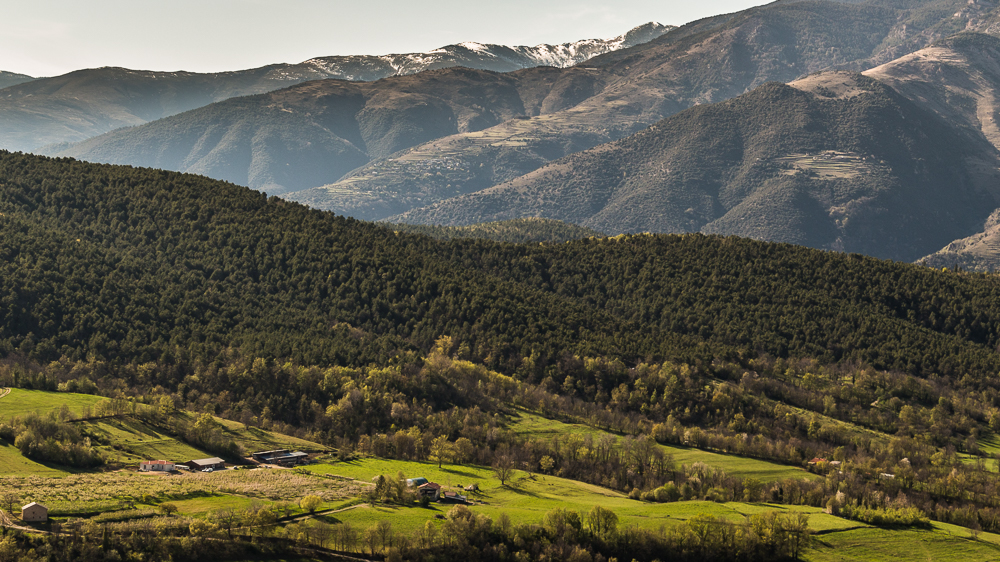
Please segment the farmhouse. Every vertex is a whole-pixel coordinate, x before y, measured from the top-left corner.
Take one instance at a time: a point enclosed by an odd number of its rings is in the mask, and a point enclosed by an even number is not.
[[[221,470],[225,468],[225,463],[223,459],[216,457],[211,458],[192,460],[185,463],[188,466],[193,470],[198,471],[210,468],[214,470]]]
[[[441,485],[431,482],[418,486],[418,492],[421,497],[427,497],[431,501],[439,501],[441,490]]]
[[[140,463],[139,470],[143,472],[170,472],[175,470],[175,464],[164,460],[154,460],[152,461],[144,461]]]
[[[26,522],[43,522],[47,521],[48,513],[48,508],[35,502],[32,502],[22,507],[22,520]]]

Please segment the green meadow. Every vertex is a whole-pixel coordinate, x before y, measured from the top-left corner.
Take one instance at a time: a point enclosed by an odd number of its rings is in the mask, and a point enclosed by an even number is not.
[[[651,529],[676,525],[700,514],[707,514],[741,524],[751,515],[776,510],[808,513],[810,530],[814,533],[812,546],[802,555],[805,561],[855,560],[859,561],[913,559],[940,561],[1000,560],[1000,536],[986,533],[973,537],[969,529],[937,523],[930,530],[908,529],[884,529],[830,515],[815,507],[734,502],[720,503],[693,501],[658,504],[632,500],[617,492],[599,487],[551,476],[517,474],[513,487],[501,487],[489,468],[446,465],[439,469],[437,464],[379,459],[364,459],[353,461],[309,466],[308,471],[318,474],[335,475],[369,483],[379,475],[395,476],[399,471],[408,477],[422,476],[457,491],[458,484],[479,483],[481,494],[469,494],[473,511],[488,515],[495,520],[504,512],[515,523],[542,523],[545,513],[557,507],[587,513],[595,504],[611,509],[620,517],[620,525]],[[428,507],[410,507],[362,504],[320,516],[319,520],[330,524],[349,523],[358,528],[367,528],[383,520],[389,520],[396,531],[411,532],[447,513],[452,505],[432,502]]]
[[[183,462],[195,458],[206,458],[214,455],[185,443],[162,428],[153,426],[133,416],[118,416],[111,418],[92,419],[76,422],[82,430],[95,437],[96,445],[112,463],[134,465],[144,460],[166,459],[176,462]],[[87,407],[91,407],[106,398],[91,395],[19,389],[15,388],[0,398],[0,421],[31,413],[45,415],[60,410],[64,404],[78,417]],[[240,423],[216,417],[215,421],[222,427],[225,435],[243,447],[246,452],[284,448],[314,452],[324,450],[323,445],[294,437],[246,426]],[[37,463],[26,458],[13,446],[0,443],[0,475],[63,476],[77,471]],[[172,421],[190,424],[195,423],[198,415],[184,410],[171,413]]]
[[[799,506],[789,507],[766,504],[755,504],[699,502],[680,502],[659,504],[630,500],[625,494],[598,486],[553,476],[518,472],[509,486],[501,486],[490,468],[444,464],[442,468],[433,463],[379,459],[362,459],[353,461],[311,465],[305,469],[316,474],[334,475],[369,483],[381,475],[394,478],[401,471],[407,478],[422,477],[442,485],[445,490],[464,493],[460,488],[470,484],[479,484],[479,493],[467,493],[474,509],[495,519],[504,512],[514,521],[522,523],[540,523],[549,510],[561,508],[587,513],[596,505],[611,509],[619,515],[623,524],[646,528],[656,528],[681,522],[699,513],[708,513],[739,522],[754,513],[775,509],[794,509],[818,516],[824,529],[842,520],[822,513],[819,509]],[[445,513],[451,506],[447,504],[431,504],[428,508],[390,506],[358,507],[336,514],[336,519],[365,527],[387,517],[400,529],[415,529],[436,515]]]
[[[53,392],[12,388],[10,393],[0,399],[0,420],[8,420],[13,417],[35,412],[41,414],[46,414],[52,411],[58,411],[64,403],[76,416],[80,416],[86,407],[92,407],[105,398],[101,397],[83,394]]]
[[[144,476],[140,480],[154,498],[151,505],[136,504],[136,513],[167,501],[178,507],[178,516],[205,517],[223,509],[243,510],[255,503],[287,506],[289,516],[301,515],[296,503],[304,494],[321,493],[325,499],[315,519],[330,526],[348,522],[361,530],[387,519],[397,532],[411,532],[431,521],[436,525],[452,506],[442,503],[411,507],[364,504],[364,492],[379,475],[428,478],[448,490],[468,494],[472,510],[497,520],[504,513],[514,523],[539,524],[547,512],[559,507],[587,514],[596,504],[615,511],[622,525],[653,530],[677,525],[701,513],[742,524],[753,514],[776,510],[807,513],[814,540],[801,558],[812,562],[914,559],[941,561],[1000,560],[1000,536],[936,522],[931,529],[883,529],[829,515],[815,507],[731,502],[686,501],[660,504],[633,500],[614,490],[554,476],[517,472],[508,486],[502,486],[488,467],[369,458],[309,465],[298,471],[282,470],[227,471],[216,475]],[[125,416],[79,422],[108,445],[101,446],[113,459],[127,464],[151,457],[178,460],[209,455],[138,419]],[[801,468],[692,448],[663,446],[679,466],[700,462],[738,476],[755,478],[764,482],[792,478],[817,478]],[[66,404],[75,414],[99,401],[100,396],[17,390],[0,399],[0,418],[32,412],[45,414]],[[86,496],[79,491],[60,492],[54,505],[86,510],[92,504],[98,512],[115,500],[104,488],[118,492],[134,486],[135,473],[130,469],[118,472],[73,476],[56,480],[61,483],[78,478],[98,478]],[[216,418],[226,433],[248,451],[278,448],[322,450],[322,445]],[[570,435],[600,437],[606,433],[585,425],[560,422],[522,411],[512,419],[511,429],[520,434],[554,438]],[[66,477],[73,472],[37,463],[23,457],[12,445],[0,444],[0,475]],[[1000,450],[1000,441],[993,436],[980,442],[984,451]],[[182,410],[171,415],[192,424],[197,415]],[[479,492],[465,493],[461,487],[477,483]]]
[[[747,478],[752,478],[762,482],[772,482],[792,478],[816,479],[820,477],[801,468],[771,462],[687,447],[660,445],[661,449],[672,456],[677,465],[691,465],[698,462],[720,469],[731,475]],[[552,438],[570,435],[589,435],[596,439],[608,433],[582,424],[567,423],[550,419],[523,410],[518,411],[511,426],[512,430],[521,435],[530,435],[535,439],[548,437]]]
[[[7,475],[50,476],[55,477],[64,476],[70,473],[69,469],[59,468],[38,463],[23,456],[17,448],[0,440],[0,476]]]

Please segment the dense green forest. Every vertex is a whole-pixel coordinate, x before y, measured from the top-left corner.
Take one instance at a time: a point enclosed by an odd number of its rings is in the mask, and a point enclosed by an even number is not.
[[[448,335],[467,346],[468,357],[510,374],[534,354],[538,374],[567,354],[614,357],[626,362],[747,357],[760,351],[779,356],[815,357],[825,362],[858,361],[923,376],[936,374],[990,386],[1000,365],[996,356],[999,285],[994,277],[945,272],[869,258],[734,238],[703,236],[635,236],[582,240],[553,245],[514,245],[474,239],[440,241],[311,210],[237,186],[188,175],[5,153],[0,157],[3,290],[0,350],[40,362],[94,358],[121,363],[212,359],[227,347],[264,358],[293,360],[304,365],[362,365],[387,361],[402,351],[428,351],[439,336]]]

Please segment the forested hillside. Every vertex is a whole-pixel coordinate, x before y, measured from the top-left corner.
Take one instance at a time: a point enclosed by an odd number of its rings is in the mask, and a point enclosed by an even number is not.
[[[441,239],[468,238],[486,239],[501,242],[523,243],[530,242],[562,242],[591,237],[604,237],[602,233],[568,223],[548,219],[529,218],[461,226],[446,227],[397,223],[392,224],[391,228],[396,231],[423,235]]]
[[[988,382],[1000,363],[991,350],[998,344],[996,284],[991,277],[966,277],[872,259],[741,239],[698,236],[640,236],[528,246],[473,240],[438,241],[312,210],[233,185],[188,175],[4,153],[0,160],[4,299],[0,341],[6,354],[21,354],[43,361],[94,357],[143,362],[172,357],[209,358],[228,346],[274,359],[289,358],[305,364],[362,364],[385,360],[404,349],[427,349],[439,336],[448,335],[467,345],[471,357],[508,371],[533,354],[555,363],[563,353],[611,356],[632,361],[763,352],[869,362],[878,367],[958,376],[967,371]]]
[[[0,89],[34,80],[34,78],[26,75],[5,71],[0,71]]]
[[[928,528],[929,518],[991,531],[1000,530],[1000,479],[986,469],[982,441],[1000,428],[1000,281],[993,275],[954,272],[742,238],[701,235],[633,235],[543,244],[515,244],[476,239],[441,240],[317,211],[232,184],[172,172],[86,163],[3,152],[0,160],[0,386],[103,393],[113,407],[153,423],[173,408],[182,407],[333,446],[342,460],[356,455],[527,468],[608,488],[646,502],[689,500],[772,502],[822,507],[865,524]],[[826,478],[800,477],[768,482],[695,463],[677,467],[663,446],[702,455],[714,450],[785,465],[809,468]],[[5,441],[49,443],[48,450],[91,452],[80,433],[54,415],[0,422]],[[516,431],[517,410],[582,423],[590,434],[552,438]],[[693,552],[685,539],[643,532],[645,560],[671,552]],[[376,485],[366,502],[404,502]],[[156,430],[195,440],[189,425]],[[844,468],[806,462],[815,457],[843,460]]]

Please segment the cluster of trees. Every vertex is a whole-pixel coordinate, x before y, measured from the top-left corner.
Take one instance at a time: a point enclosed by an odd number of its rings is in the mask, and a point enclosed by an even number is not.
[[[61,410],[62,420],[56,411],[47,416],[31,413],[13,418],[8,422],[0,422],[0,437],[16,446],[23,455],[36,461],[56,463],[72,467],[87,468],[104,464],[105,460],[102,454],[90,445],[90,439],[82,434],[76,426],[66,421],[68,409]]]

